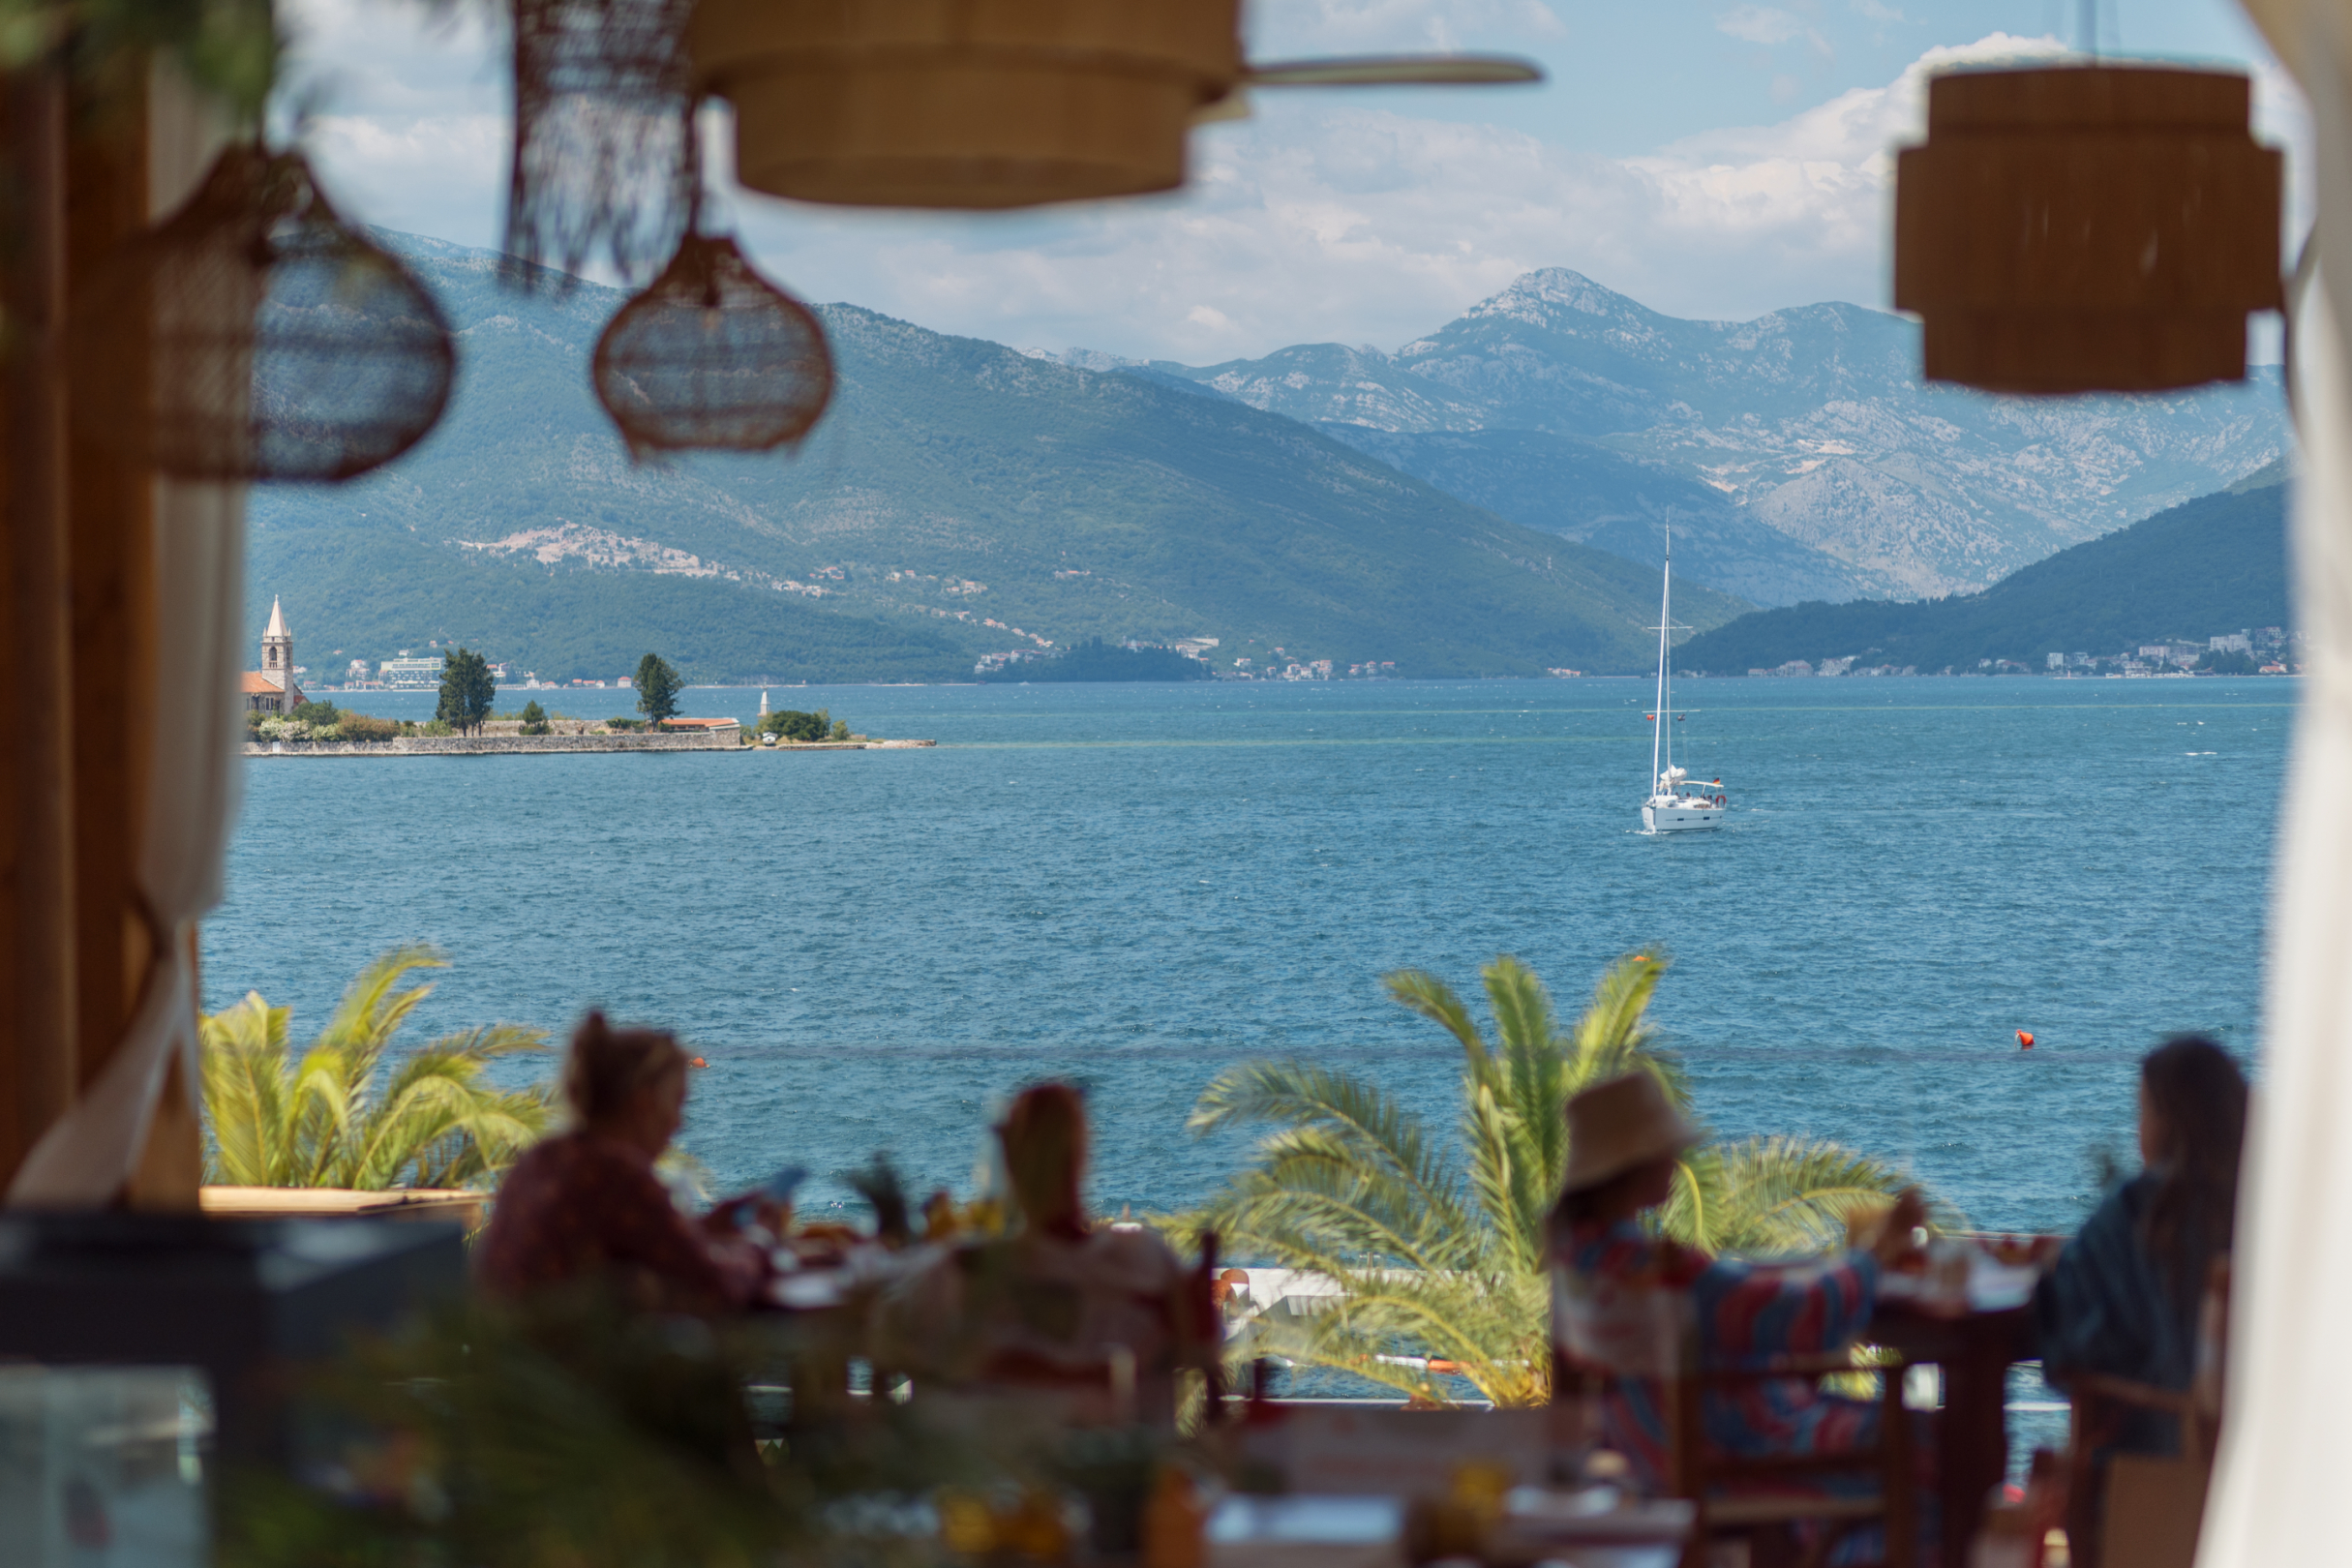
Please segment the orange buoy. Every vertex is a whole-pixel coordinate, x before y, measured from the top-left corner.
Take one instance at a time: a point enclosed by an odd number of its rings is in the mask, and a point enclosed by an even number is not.
[[[690,1059],[689,1066],[694,1069],[706,1069],[709,1065],[705,1058],[697,1056]]]
[[[2035,1045],[2035,1036],[2030,1032],[2022,1030],[2015,1031],[2021,1050],[2032,1050]]]

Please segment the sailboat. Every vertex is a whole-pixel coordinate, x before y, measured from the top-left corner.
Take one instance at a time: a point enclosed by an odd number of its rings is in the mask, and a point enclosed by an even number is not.
[[[1718,828],[1729,805],[1719,778],[1707,783],[1690,779],[1685,769],[1674,763],[1671,708],[1670,635],[1674,628],[1671,616],[1671,529],[1669,526],[1663,580],[1656,708],[1653,734],[1652,791],[1641,809],[1644,831],[1658,833]]]

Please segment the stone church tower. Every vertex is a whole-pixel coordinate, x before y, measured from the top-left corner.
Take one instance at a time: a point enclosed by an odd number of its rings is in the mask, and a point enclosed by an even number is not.
[[[279,602],[274,596],[272,612],[261,642],[262,669],[246,672],[242,678],[242,690],[248,709],[284,716],[306,700],[294,677],[293,640]]]
[[[283,616],[280,602],[274,595],[272,613],[262,638],[262,674],[283,690],[291,691],[293,686],[293,640]]]

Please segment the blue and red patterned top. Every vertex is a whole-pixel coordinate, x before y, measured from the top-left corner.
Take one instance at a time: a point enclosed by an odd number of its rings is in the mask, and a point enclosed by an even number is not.
[[[1603,1437],[1652,1486],[1668,1481],[1668,1436],[1660,1376],[1673,1371],[1684,1332],[1692,1332],[1703,1367],[1756,1366],[1777,1356],[1835,1351],[1852,1342],[1870,1321],[1879,1275],[1877,1258],[1861,1251],[1799,1263],[1758,1263],[1721,1259],[1653,1235],[1630,1221],[1576,1224],[1554,1245],[1553,1325],[1555,1342],[1572,1358],[1614,1375],[1603,1402]],[[1760,1381],[1709,1392],[1701,1414],[1709,1443],[1725,1453],[1748,1456],[1847,1450],[1875,1440],[1875,1405],[1823,1394],[1812,1381]]]

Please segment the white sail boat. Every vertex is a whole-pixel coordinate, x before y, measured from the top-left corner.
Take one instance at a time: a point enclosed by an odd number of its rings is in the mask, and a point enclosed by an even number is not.
[[[1667,553],[1663,576],[1657,695],[1653,733],[1652,792],[1641,808],[1644,831],[1658,833],[1717,828],[1723,820],[1729,804],[1719,778],[1708,783],[1690,779],[1685,769],[1674,763],[1669,660],[1670,633],[1676,629],[1671,619],[1671,525],[1667,534]]]

